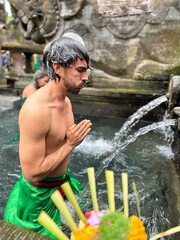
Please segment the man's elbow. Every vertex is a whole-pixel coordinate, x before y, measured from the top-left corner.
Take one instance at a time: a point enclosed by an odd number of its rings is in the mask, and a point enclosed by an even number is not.
[[[42,179],[43,178],[38,176],[34,174],[33,175],[30,171],[28,172],[23,172],[24,177],[25,179],[29,184],[34,185],[36,183],[41,181]]]

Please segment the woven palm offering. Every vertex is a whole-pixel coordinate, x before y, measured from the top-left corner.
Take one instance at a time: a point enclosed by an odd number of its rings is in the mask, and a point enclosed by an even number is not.
[[[140,240],[148,240],[146,230],[144,225],[140,218],[140,208],[139,203],[138,196],[135,183],[133,183],[133,189],[135,194],[137,207],[138,216],[129,216],[128,199],[128,177],[127,173],[122,173],[122,180],[123,202],[123,212],[115,209],[114,186],[114,171],[105,171],[106,182],[107,188],[107,194],[109,209],[99,210],[96,192],[96,184],[95,179],[94,168],[88,168],[87,170],[92,201],[93,207],[93,211],[87,212],[84,214],[79,206],[72,190],[68,182],[65,183],[61,186],[67,198],[74,208],[75,211],[80,220],[78,226],[76,224],[72,216],[69,211],[67,206],[63,198],[57,189],[51,196],[52,200],[63,216],[67,223],[71,231],[71,240]],[[67,240],[69,239],[48,215],[42,210],[38,218],[38,222],[48,230],[56,238],[60,240]],[[161,233],[149,239],[150,240],[155,240],[175,233],[180,231],[180,226],[171,229],[167,231]]]

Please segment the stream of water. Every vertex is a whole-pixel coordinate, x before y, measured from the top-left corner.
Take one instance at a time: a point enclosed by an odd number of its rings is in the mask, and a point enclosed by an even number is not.
[[[173,132],[171,126],[176,124],[175,120],[163,118],[158,122],[142,126],[144,124],[140,120],[142,116],[165,101],[166,101],[165,95],[152,102],[140,109],[127,120],[120,119],[93,117],[88,117],[93,123],[92,131],[80,145],[76,148],[72,154],[72,158],[71,167],[74,177],[78,178],[86,187],[84,191],[79,195],[78,200],[85,210],[91,210],[92,206],[90,194],[88,187],[87,167],[95,167],[96,177],[97,193],[100,209],[107,209],[108,207],[104,172],[106,169],[113,170],[115,175],[115,193],[116,209],[122,208],[121,175],[122,172],[127,172],[129,181],[129,202],[130,214],[136,214],[136,203],[132,188],[132,181],[136,183],[140,201],[142,217],[146,225],[149,236],[152,236],[161,231],[167,230],[171,227],[170,216],[168,209],[168,202],[166,198],[167,184],[170,174],[170,165],[173,164],[174,156],[171,147],[171,143],[173,140]],[[9,143],[7,140],[19,133],[17,124],[18,110],[15,110],[7,114],[2,117],[0,125],[0,164],[1,168],[0,181],[0,218],[2,220],[6,201],[15,183],[19,179],[20,169],[18,155],[18,142]],[[85,118],[83,115],[77,115],[74,120],[77,122]],[[169,237],[164,240],[176,240],[172,237]]]

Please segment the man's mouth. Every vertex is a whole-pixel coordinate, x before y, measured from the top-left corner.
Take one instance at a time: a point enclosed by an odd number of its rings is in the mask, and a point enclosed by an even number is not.
[[[84,82],[83,84],[83,88],[86,87],[87,87],[87,82]]]

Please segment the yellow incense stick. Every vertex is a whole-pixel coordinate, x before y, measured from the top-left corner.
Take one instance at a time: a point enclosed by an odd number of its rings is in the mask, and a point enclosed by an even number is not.
[[[154,240],[158,239],[162,237],[168,236],[175,233],[180,232],[180,226],[179,226],[172,228],[164,232],[160,233],[153,237],[148,240]]]
[[[85,217],[78,204],[74,194],[69,183],[67,182],[63,184],[62,183],[61,187],[66,195],[68,199],[74,208],[74,209],[79,217],[81,221],[82,220],[85,224],[87,221]]]
[[[109,205],[109,209],[111,212],[115,212],[115,206],[114,191],[114,172],[112,171],[105,171],[106,180],[107,188],[108,201]]]
[[[37,220],[38,220],[39,223],[51,233],[58,239],[63,240],[69,240],[69,239],[61,230],[56,224],[49,216],[46,212],[42,211],[41,212]]]
[[[135,195],[136,203],[138,215],[139,219],[141,216],[141,212],[139,199],[137,190],[135,182],[133,182],[132,185],[133,190]]]
[[[87,170],[89,182],[91,195],[93,206],[95,212],[98,212],[99,210],[97,199],[96,190],[95,177],[94,172],[94,168],[92,167],[90,168],[87,169]]]
[[[122,183],[123,197],[124,213],[127,218],[129,217],[129,213],[128,202],[128,177],[127,173],[122,173]]]
[[[71,230],[71,231],[75,232],[77,229],[77,227],[71,215],[65,202],[63,198],[58,190],[56,190],[51,196],[51,198],[54,203],[64,217],[68,224]]]

